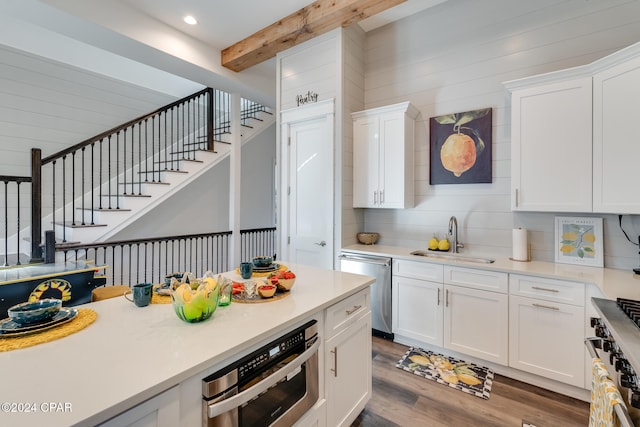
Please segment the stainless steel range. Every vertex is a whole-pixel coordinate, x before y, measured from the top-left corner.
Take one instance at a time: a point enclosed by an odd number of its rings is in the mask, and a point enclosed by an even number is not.
[[[591,325],[594,329],[596,337],[587,339],[587,343],[592,356],[600,358],[605,364],[611,378],[616,384],[627,405],[626,411],[618,407],[617,414],[622,426],[640,426],[640,301],[619,298],[615,301],[597,298],[592,298],[593,305],[600,317],[591,319]]]

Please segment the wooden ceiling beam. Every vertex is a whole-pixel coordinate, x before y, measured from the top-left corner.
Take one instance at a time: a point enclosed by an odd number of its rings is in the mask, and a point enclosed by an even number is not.
[[[239,42],[222,50],[221,61],[223,66],[234,71],[241,71],[273,57],[278,53],[299,44],[339,27],[346,27],[406,1],[407,0],[316,0],[316,1],[292,14],[270,25]]]

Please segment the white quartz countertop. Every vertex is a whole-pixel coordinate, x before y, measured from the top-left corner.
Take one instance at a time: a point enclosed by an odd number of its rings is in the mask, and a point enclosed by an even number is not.
[[[171,304],[154,304],[140,309],[122,296],[78,307],[94,309],[98,315],[96,322],[83,330],[58,340],[23,349],[0,353],[0,426],[47,426],[96,425],[215,365],[233,360],[234,356],[270,339],[326,308],[370,285],[375,278],[285,263],[298,277],[289,296],[276,301],[256,304],[233,303],[226,307],[219,307],[210,320],[195,324],[184,323],[175,314]],[[16,404],[17,412],[7,412],[8,404]],[[50,403],[58,404],[59,412],[52,411]],[[241,281],[235,272],[224,274]]]
[[[486,253],[476,254],[464,250],[460,255],[469,256],[488,257],[496,260],[492,263],[463,262],[465,261],[426,258],[421,256],[411,255],[413,250],[426,248],[408,248],[379,245],[367,245],[355,244],[342,249],[346,251],[383,256],[421,262],[426,262],[451,265],[536,276],[574,281],[596,285],[607,299],[614,299],[618,297],[640,300],[640,276],[636,275],[630,270],[623,270],[607,268],[589,267],[549,262],[535,261],[525,262],[513,261],[506,257],[497,257]]]

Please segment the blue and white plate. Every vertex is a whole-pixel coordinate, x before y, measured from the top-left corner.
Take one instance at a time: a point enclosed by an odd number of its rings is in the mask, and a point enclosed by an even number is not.
[[[73,309],[61,308],[59,312],[52,318],[40,323],[35,324],[21,325],[8,318],[0,321],[0,337],[12,337],[39,332],[55,327],[72,320],[78,315],[77,309]]]

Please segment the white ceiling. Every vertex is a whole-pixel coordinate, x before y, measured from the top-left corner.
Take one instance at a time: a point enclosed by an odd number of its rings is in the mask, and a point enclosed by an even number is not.
[[[240,41],[267,26],[310,4],[313,0],[146,0],[120,0],[161,22],[175,28],[220,50]],[[444,2],[445,0],[408,0],[401,4],[377,15],[360,22],[360,26],[366,31],[368,31]],[[186,15],[193,15],[199,21],[196,26],[187,25],[182,19]]]

